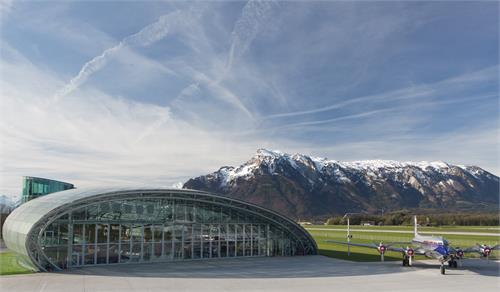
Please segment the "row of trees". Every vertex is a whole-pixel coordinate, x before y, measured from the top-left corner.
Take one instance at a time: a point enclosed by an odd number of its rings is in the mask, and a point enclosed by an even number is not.
[[[464,214],[454,213],[452,214],[429,214],[417,216],[420,225],[429,226],[455,225],[464,226],[500,226],[500,219],[499,214]],[[414,214],[401,212],[382,215],[371,215],[359,214],[350,216],[350,224],[357,225],[367,222],[378,225],[413,225],[413,218]],[[326,225],[343,225],[348,222],[341,216],[334,216],[326,220]]]

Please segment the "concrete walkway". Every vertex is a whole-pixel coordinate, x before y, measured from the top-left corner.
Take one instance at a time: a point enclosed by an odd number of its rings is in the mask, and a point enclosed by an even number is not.
[[[82,291],[226,291],[364,291],[496,291],[500,288],[499,262],[479,260],[465,260],[463,268],[447,270],[447,275],[441,275],[435,261],[419,261],[411,268],[404,268],[397,262],[358,263],[332,259],[321,256],[262,258],[245,258],[204,261],[194,261],[174,263],[98,266],[57,273],[41,273],[26,275],[0,276],[1,291],[69,291],[73,292]]]

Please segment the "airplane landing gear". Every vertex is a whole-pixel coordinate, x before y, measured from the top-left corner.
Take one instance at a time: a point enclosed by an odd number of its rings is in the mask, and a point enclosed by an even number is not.
[[[452,268],[457,268],[458,266],[457,259],[456,261],[454,257],[452,257],[448,262],[449,267]]]
[[[412,264],[412,262],[410,257],[406,255],[403,255],[403,258],[402,262],[403,266],[411,266]]]
[[[440,271],[442,275],[445,275],[445,267],[443,263],[440,267]]]

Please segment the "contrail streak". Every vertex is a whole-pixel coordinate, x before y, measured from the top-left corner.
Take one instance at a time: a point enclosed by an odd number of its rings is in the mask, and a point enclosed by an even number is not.
[[[104,67],[107,63],[110,57],[117,53],[121,49],[126,46],[133,47],[146,47],[162,39],[167,36],[172,26],[181,21],[184,21],[183,13],[179,11],[176,11],[162,16],[155,22],[145,27],[138,32],[132,35],[126,37],[113,47],[107,49],[100,55],[95,57],[84,64],[78,74],[73,78],[53,96],[53,101],[57,101],[71,93],[86,81],[90,76]]]

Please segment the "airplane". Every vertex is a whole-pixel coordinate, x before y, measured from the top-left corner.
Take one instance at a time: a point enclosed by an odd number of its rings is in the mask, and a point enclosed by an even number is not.
[[[488,259],[493,250],[500,250],[500,243],[492,247],[482,244],[477,243],[476,245],[468,248],[462,249],[458,247],[454,248],[450,246],[447,240],[440,236],[427,236],[419,234],[417,228],[417,217],[414,215],[414,237],[411,242],[395,242],[387,244],[379,243],[381,244],[364,244],[330,240],[325,240],[325,242],[372,248],[377,249],[381,256],[381,260],[383,261],[385,252],[389,250],[390,251],[401,252],[403,257],[402,262],[403,266],[412,266],[412,260],[415,255],[423,255],[429,258],[437,259],[440,263],[440,270],[441,274],[445,275],[445,265],[447,262],[450,268],[457,268],[459,261],[463,258],[465,253],[479,253],[481,257]],[[407,245],[407,247],[395,247],[392,245]]]

